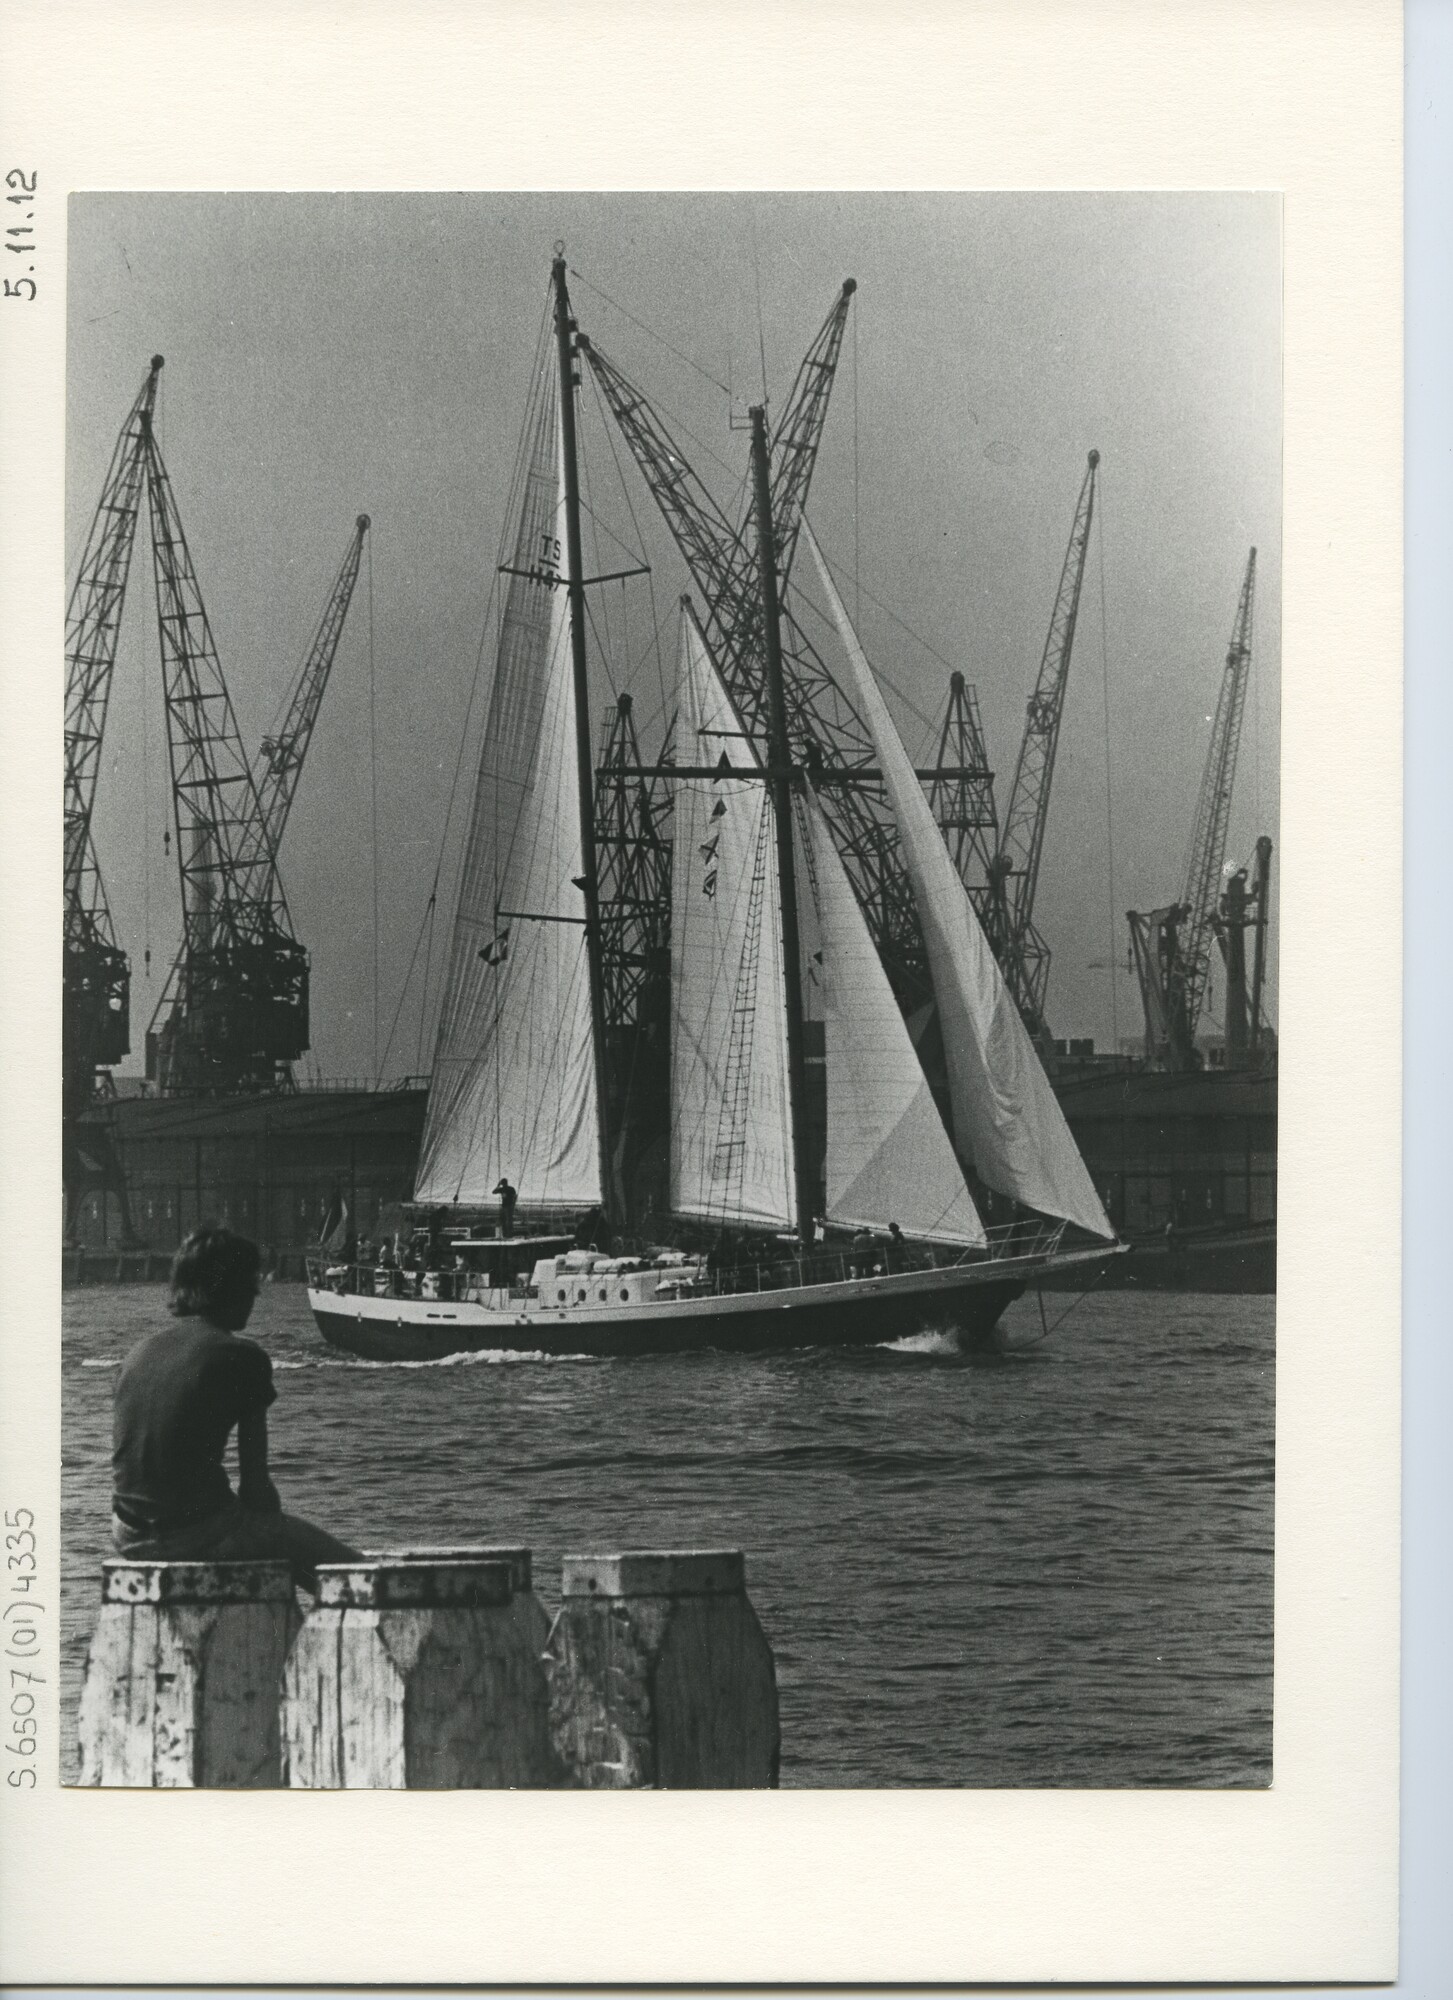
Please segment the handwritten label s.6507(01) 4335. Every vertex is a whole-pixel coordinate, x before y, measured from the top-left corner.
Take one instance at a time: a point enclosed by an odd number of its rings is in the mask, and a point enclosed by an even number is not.
[[[39,1667],[41,1652],[41,1621],[45,1608],[34,1596],[37,1578],[37,1549],[33,1511],[23,1507],[4,1512],[6,1566],[3,1603],[0,1607],[0,1654],[5,1669],[4,1740],[7,1785],[12,1789],[34,1789],[37,1785],[38,1692],[47,1682]]]

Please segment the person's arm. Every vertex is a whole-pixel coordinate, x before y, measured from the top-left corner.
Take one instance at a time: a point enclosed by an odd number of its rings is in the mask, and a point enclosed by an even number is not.
[[[237,1428],[238,1469],[239,1473],[238,1498],[241,1505],[252,1512],[276,1514],[282,1511],[280,1497],[270,1478],[268,1467],[267,1417],[265,1407],[256,1407],[239,1417]]]

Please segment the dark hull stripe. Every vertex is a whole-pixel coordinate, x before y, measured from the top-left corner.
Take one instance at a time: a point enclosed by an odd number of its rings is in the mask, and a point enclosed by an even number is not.
[[[682,1318],[650,1307],[606,1321],[533,1316],[525,1323],[503,1316],[499,1326],[423,1323],[406,1315],[406,1301],[393,1321],[327,1308],[314,1293],[313,1311],[325,1340],[335,1347],[370,1360],[411,1361],[443,1358],[454,1353],[484,1351],[607,1356],[696,1351],[776,1351],[807,1347],[875,1344],[950,1325],[973,1337],[989,1334],[1009,1304],[1025,1290],[1026,1279],[979,1280],[927,1293],[814,1300],[809,1295],[767,1307]]]

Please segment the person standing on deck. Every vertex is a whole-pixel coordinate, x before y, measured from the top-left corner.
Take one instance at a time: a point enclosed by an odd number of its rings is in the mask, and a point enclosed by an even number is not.
[[[499,1232],[500,1238],[507,1239],[514,1235],[514,1216],[517,1199],[517,1192],[506,1176],[502,1176],[492,1192],[500,1198]]]
[[[288,1561],[296,1583],[316,1595],[316,1564],[356,1560],[360,1552],[309,1523],[284,1512],[268,1468],[267,1409],[276,1398],[271,1361],[259,1344],[239,1337],[258,1295],[260,1258],[256,1244],[222,1227],[202,1227],[187,1237],[172,1263],[170,1308],[178,1323],[147,1335],[127,1356],[117,1380],[113,1422],[113,1543],[121,1556],[144,1561]],[[233,1429],[237,1432],[238,1488],[234,1494],[222,1459]]]

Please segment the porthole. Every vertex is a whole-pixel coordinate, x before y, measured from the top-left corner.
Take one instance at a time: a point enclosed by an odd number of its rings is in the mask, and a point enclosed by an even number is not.
[[[620,1298],[622,1302],[628,1302],[630,1295],[628,1288],[622,1287],[620,1293]]]
[[[608,1298],[608,1292],[606,1288],[602,1287],[599,1293],[599,1298],[602,1303],[607,1302]]]
[[[583,1287],[578,1290],[577,1298],[578,1302],[585,1302],[588,1295],[586,1289]]]
[[[557,1295],[559,1302],[564,1303],[567,1301],[567,1292],[565,1288],[560,1288]]]

